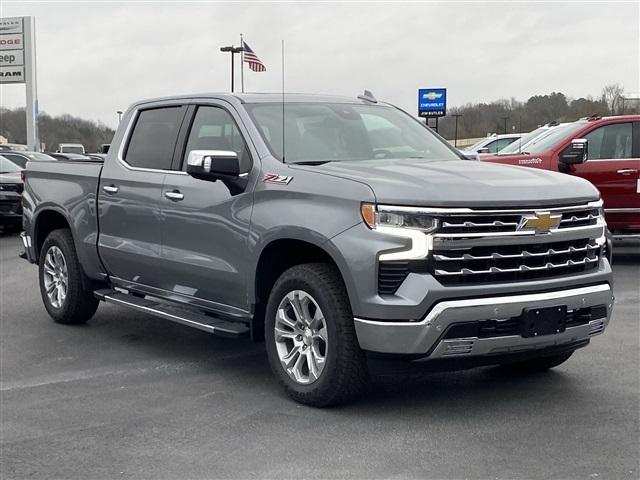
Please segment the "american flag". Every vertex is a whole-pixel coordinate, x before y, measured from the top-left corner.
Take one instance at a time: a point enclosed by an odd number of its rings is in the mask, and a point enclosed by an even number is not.
[[[255,72],[262,72],[266,71],[266,68],[262,62],[258,57],[248,45],[247,43],[243,41],[243,52],[244,62],[248,63],[250,69]]]

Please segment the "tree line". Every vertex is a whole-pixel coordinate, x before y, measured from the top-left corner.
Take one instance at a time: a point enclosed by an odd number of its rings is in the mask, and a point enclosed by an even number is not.
[[[592,115],[614,115],[626,113],[634,113],[638,111],[638,100],[625,102],[623,88],[617,84],[611,84],[603,88],[601,95],[597,98],[591,97],[572,99],[559,92],[553,92],[547,95],[536,95],[531,97],[524,103],[513,98],[509,100],[503,99],[488,103],[468,104],[450,109],[445,117],[439,119],[438,132],[447,139],[455,139],[455,115],[458,115],[458,139],[483,137],[492,134],[527,132],[553,121],[568,122]]]
[[[513,98],[509,100],[503,99],[488,103],[468,104],[450,109],[447,116],[439,119],[439,133],[448,139],[455,139],[455,115],[459,115],[457,139],[482,137],[494,133],[528,132],[544,124],[554,121],[563,122],[576,120],[589,115],[613,115],[638,111],[638,101],[625,103],[622,87],[616,83],[604,87],[600,96],[596,98],[591,97],[572,99],[559,92],[553,92],[547,95],[534,95],[525,102],[520,102]],[[38,118],[40,142],[45,144],[45,150],[56,150],[58,143],[82,143],[88,152],[97,152],[102,143],[110,143],[114,133],[112,129],[101,123],[82,119],[68,114],[53,117],[41,112]],[[25,110],[0,108],[0,135],[6,137],[10,143],[26,144],[26,119]]]
[[[87,152],[98,152],[101,144],[110,143],[114,134],[114,130],[101,123],[83,119],[67,114],[53,117],[41,111],[38,118],[39,139],[45,151],[55,151],[60,143],[81,143]],[[26,125],[26,114],[25,109],[14,109],[0,108],[0,135],[4,136],[10,143],[27,144]]]

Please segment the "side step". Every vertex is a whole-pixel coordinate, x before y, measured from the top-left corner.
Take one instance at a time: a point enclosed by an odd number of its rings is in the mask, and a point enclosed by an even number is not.
[[[94,290],[94,296],[99,300],[130,308],[138,311],[153,315],[216,335],[235,338],[247,335],[250,329],[245,324],[227,321],[221,319],[208,316],[194,310],[149,299],[134,296],[111,289]]]

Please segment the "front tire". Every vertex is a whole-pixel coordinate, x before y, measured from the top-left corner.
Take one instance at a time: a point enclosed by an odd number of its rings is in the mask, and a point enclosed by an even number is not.
[[[46,310],[55,322],[63,324],[82,324],[88,321],[94,314],[98,306],[98,300],[93,296],[93,292],[84,288],[84,275],[77,257],[71,233],[68,229],[59,229],[51,232],[46,238],[40,251],[39,264],[39,282],[42,299]]]
[[[291,398],[301,403],[318,407],[324,407],[347,402],[354,399],[362,393],[368,382],[368,375],[365,356],[358,343],[347,293],[338,271],[330,265],[321,263],[311,263],[294,266],[283,273],[272,288],[266,310],[265,327],[265,338],[268,357],[272,370]]]

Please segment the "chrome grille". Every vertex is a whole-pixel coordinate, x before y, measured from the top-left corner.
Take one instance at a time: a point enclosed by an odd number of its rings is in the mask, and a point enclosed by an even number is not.
[[[0,184],[0,191],[11,192],[22,193],[23,188],[21,184]]]
[[[453,209],[448,214],[444,210],[440,212],[441,221],[438,233],[444,235],[454,235],[458,236],[474,234],[499,233],[518,233],[524,216],[544,212],[548,212],[561,217],[558,227],[551,230],[559,230],[571,228],[597,225],[600,218],[599,207],[593,204],[565,207],[530,209],[498,210],[483,210]]]
[[[534,209],[494,210],[440,209],[434,212],[441,224],[434,236],[432,253],[428,262],[430,271],[442,284],[457,284],[491,282],[523,281],[585,272],[597,268],[602,252],[604,225],[600,211],[600,201],[584,205]],[[527,219],[537,219],[543,218],[550,219],[550,227],[546,232],[528,228]]]

